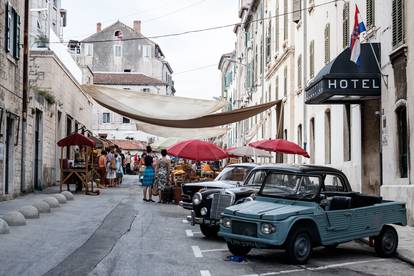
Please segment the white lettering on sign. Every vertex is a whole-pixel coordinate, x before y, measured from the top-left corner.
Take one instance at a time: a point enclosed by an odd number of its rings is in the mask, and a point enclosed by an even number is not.
[[[378,89],[380,88],[379,84],[376,82],[379,80],[374,79],[373,82],[373,88]]]
[[[357,88],[357,84],[358,80],[356,79],[351,79],[351,81],[353,84],[353,88],[356,89]]]
[[[344,89],[347,88],[348,88],[348,84],[347,80],[340,80],[340,88]]]
[[[362,82],[362,88],[367,89],[369,88],[368,85],[369,80],[365,79],[363,79]]]
[[[333,80],[329,79],[328,82],[328,87],[329,89],[333,88],[336,89],[336,80]],[[334,87],[331,87],[332,86]]]

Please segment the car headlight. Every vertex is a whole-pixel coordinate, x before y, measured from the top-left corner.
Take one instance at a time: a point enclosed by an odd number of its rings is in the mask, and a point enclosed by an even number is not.
[[[206,207],[202,207],[204,208],[201,208],[200,212],[202,216],[205,216],[206,215],[208,211]]]
[[[199,205],[201,203],[202,199],[202,194],[198,192],[194,194],[193,199],[193,204],[195,205]]]
[[[264,234],[270,234],[276,232],[276,227],[273,225],[269,223],[262,223],[261,228],[261,232]]]
[[[231,219],[227,217],[223,217],[221,221],[222,225],[227,228],[231,228]]]

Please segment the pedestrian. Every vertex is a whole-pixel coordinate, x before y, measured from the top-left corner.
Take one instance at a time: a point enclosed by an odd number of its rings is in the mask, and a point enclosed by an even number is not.
[[[113,187],[115,178],[116,178],[116,164],[114,152],[114,148],[112,147],[111,146],[109,153],[107,154],[106,165],[107,175],[108,185],[109,187]]]
[[[102,150],[98,160],[98,168],[100,176],[100,185],[101,187],[105,187],[106,185],[106,164],[107,152],[104,150]]]
[[[167,150],[163,149],[162,151],[161,149],[161,158],[156,166],[156,180],[158,185],[159,193],[159,203],[163,203],[171,201],[170,197],[171,189],[169,181],[170,179],[171,165],[170,161],[167,157]]]
[[[122,184],[123,175],[124,175],[123,171],[122,160],[122,156],[119,154],[117,154],[115,155],[116,159],[116,184],[118,185]]]
[[[154,184],[155,176],[155,171],[153,165],[152,149],[151,146],[147,146],[146,151],[146,155],[144,159],[145,171],[144,169],[142,184],[144,188],[143,191],[143,201],[150,202],[156,202],[152,200],[152,185]],[[148,195],[148,200],[147,197],[147,193]]]
[[[125,166],[126,170],[125,171],[126,174],[131,174],[131,155],[129,151],[127,151],[125,158],[125,164],[126,162]]]

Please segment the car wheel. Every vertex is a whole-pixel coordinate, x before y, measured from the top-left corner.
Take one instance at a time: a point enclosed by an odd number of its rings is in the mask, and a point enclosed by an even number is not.
[[[398,236],[397,232],[394,227],[388,225],[384,225],[379,235],[374,238],[374,245],[376,253],[381,257],[386,258],[394,256],[396,252],[398,245]]]
[[[299,229],[294,229],[289,235],[286,245],[286,252],[289,263],[294,264],[305,264],[310,257],[312,250],[312,243],[310,235],[307,230]]]
[[[200,224],[200,229],[203,235],[208,238],[212,237],[216,237],[219,231],[219,225],[214,225]]]
[[[227,242],[227,245],[229,250],[233,255],[238,256],[245,256],[250,252],[252,248],[248,246],[237,245],[230,242]]]

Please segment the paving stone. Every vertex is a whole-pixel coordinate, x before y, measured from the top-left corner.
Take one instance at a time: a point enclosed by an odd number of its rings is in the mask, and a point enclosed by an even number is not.
[[[59,201],[54,197],[48,197],[42,200],[46,201],[45,202],[49,204],[50,208],[55,208],[60,207]]]
[[[71,192],[67,191],[64,191],[60,193],[65,196],[67,200],[74,200],[74,196]]]
[[[32,204],[32,206],[33,206],[37,209],[39,213],[50,213],[51,211],[51,209],[48,203],[42,200],[39,200]]]
[[[6,221],[0,218],[0,234],[8,234],[10,231],[9,227]]]
[[[39,218],[39,213],[38,209],[33,206],[32,206],[29,205],[21,207],[18,211],[27,219],[32,219]]]
[[[26,225],[26,220],[22,213],[21,213],[17,211],[12,211],[2,215],[2,219],[6,221],[9,226],[21,226]]]
[[[67,203],[67,200],[65,196],[61,194],[56,194],[52,196],[55,197],[58,201],[60,204],[64,204]]]

